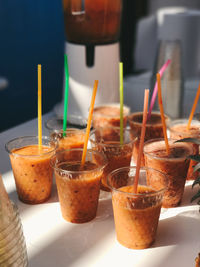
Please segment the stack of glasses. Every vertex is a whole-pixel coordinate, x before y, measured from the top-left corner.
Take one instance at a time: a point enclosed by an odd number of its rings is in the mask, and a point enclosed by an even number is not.
[[[24,237],[20,218],[17,206],[11,202],[5,189],[2,181],[2,177],[0,175],[0,266],[3,267],[11,266],[22,267],[28,266],[28,260],[26,246]]]

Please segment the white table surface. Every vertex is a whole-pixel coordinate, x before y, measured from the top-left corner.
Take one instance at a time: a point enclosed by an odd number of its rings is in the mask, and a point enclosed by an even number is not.
[[[156,240],[152,247],[144,250],[133,250],[125,248],[116,241],[115,231],[112,211],[111,200],[104,201],[100,201],[98,211],[97,218],[88,223],[80,224],[74,224],[66,222],[61,215],[55,183],[54,183],[52,196],[49,201],[43,204],[35,205],[28,205],[23,203],[18,200],[8,155],[4,148],[5,143],[12,138],[24,135],[37,135],[37,120],[35,119],[6,131],[0,134],[0,152],[1,156],[0,165],[0,171],[2,174],[4,183],[11,199],[17,204],[19,208],[27,246],[30,267],[88,267],[116,266],[137,267],[177,267],[175,266],[188,267],[195,266],[195,258],[200,251],[200,218],[199,207],[194,203],[190,203],[191,197],[197,189],[191,189],[191,182],[187,182],[182,203],[180,207],[162,211],[159,223]],[[52,112],[43,116],[43,123],[52,116]],[[43,126],[43,135],[48,134],[48,132]]]

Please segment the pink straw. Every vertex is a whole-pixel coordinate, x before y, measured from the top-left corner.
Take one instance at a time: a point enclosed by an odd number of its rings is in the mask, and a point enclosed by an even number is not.
[[[156,82],[153,93],[150,104],[148,115],[147,120],[149,120],[151,116],[151,114],[156,98],[158,90],[158,86],[157,81]],[[171,61],[169,58],[162,67],[159,72],[160,74],[160,76],[161,78],[163,74],[166,69],[170,63]]]

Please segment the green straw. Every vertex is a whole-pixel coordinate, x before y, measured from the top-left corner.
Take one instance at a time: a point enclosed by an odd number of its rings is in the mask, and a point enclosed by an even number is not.
[[[119,65],[120,81],[120,144],[123,144],[123,64],[121,61]]]
[[[65,132],[67,127],[67,120],[68,104],[68,99],[69,83],[69,76],[68,63],[67,56],[68,55],[64,54],[64,61],[65,77],[65,87],[64,104],[63,121],[63,136],[67,135],[66,134]]]

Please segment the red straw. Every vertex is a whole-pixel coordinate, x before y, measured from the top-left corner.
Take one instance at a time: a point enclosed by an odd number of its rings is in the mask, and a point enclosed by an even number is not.
[[[145,137],[146,125],[147,117],[148,107],[149,89],[145,89],[144,100],[143,114],[143,118],[141,134],[140,139],[139,150],[137,160],[136,172],[135,177],[133,189],[133,193],[137,193],[137,190],[139,178],[139,174],[141,163],[141,158],[143,153],[144,137]]]

